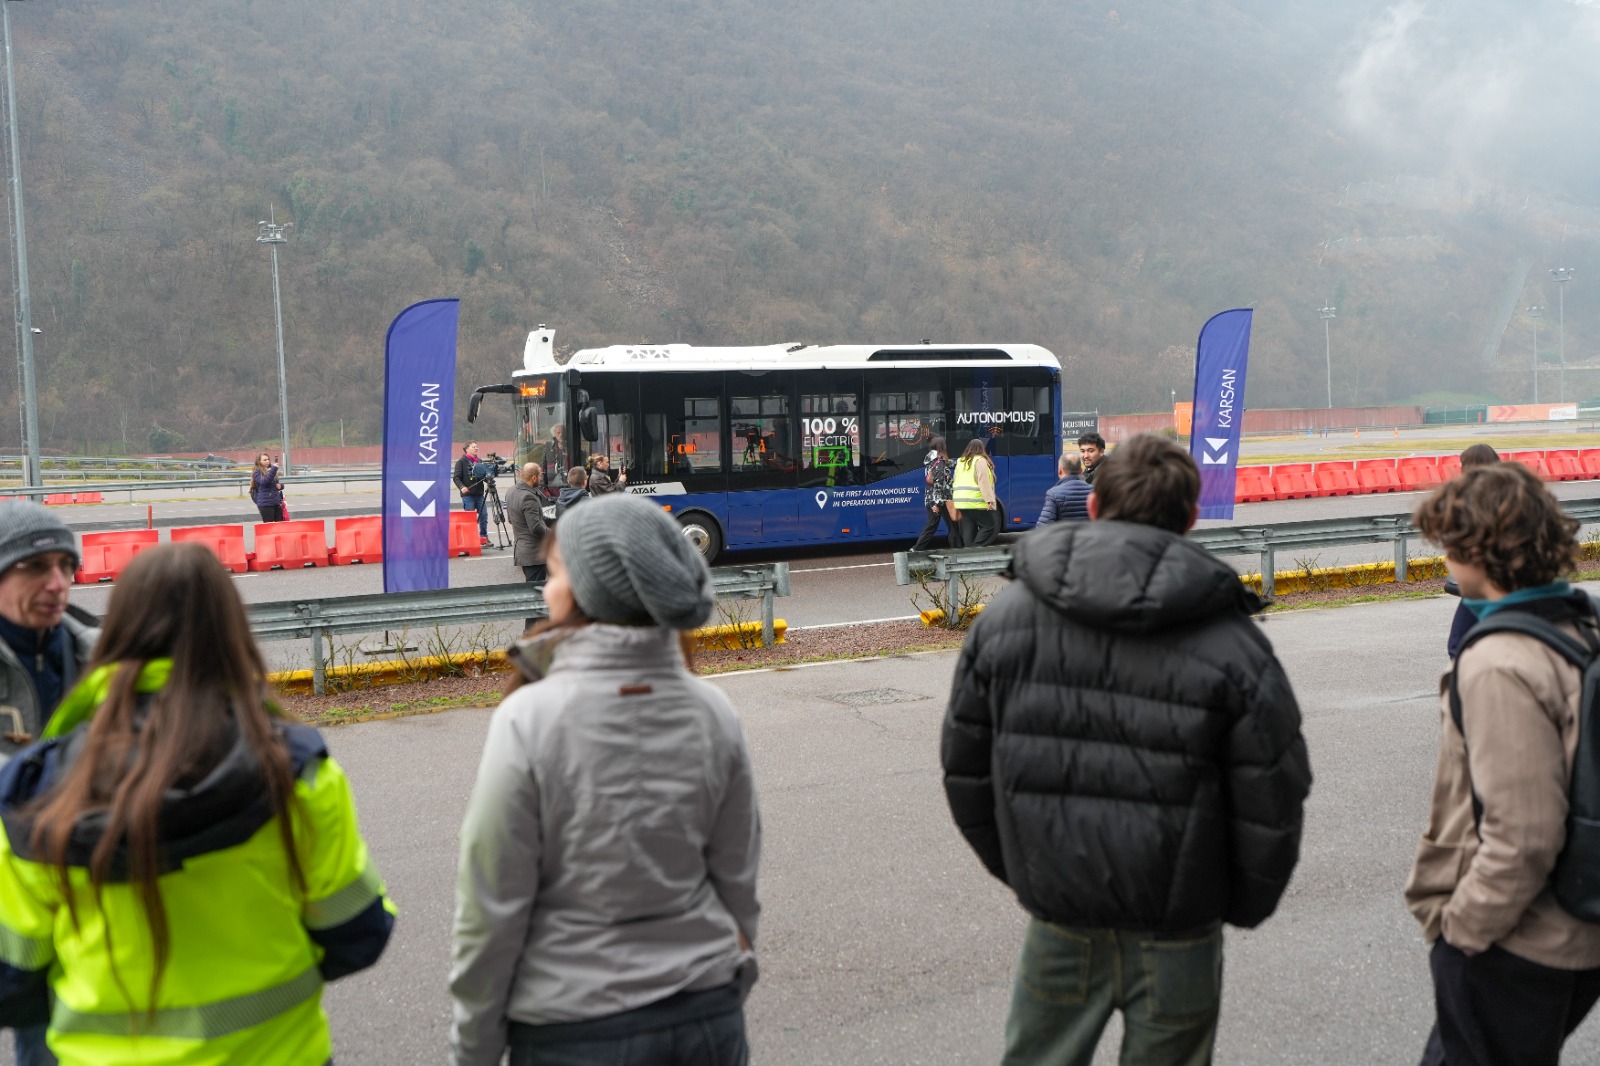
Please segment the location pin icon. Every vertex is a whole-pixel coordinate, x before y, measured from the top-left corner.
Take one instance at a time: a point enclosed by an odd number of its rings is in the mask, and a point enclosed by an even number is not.
[[[828,493],[824,490],[819,490],[816,494],[815,498],[819,509],[824,508],[826,505],[828,498]]]

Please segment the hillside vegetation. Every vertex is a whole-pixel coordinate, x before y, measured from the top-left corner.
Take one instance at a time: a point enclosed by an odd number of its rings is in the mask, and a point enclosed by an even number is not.
[[[1556,248],[1600,283],[1594,214],[1531,190],[1413,178],[1377,169],[1312,88],[1333,81],[1338,56],[1287,30],[1268,4],[1159,0],[1115,10],[1029,0],[956,3],[711,0],[491,0],[451,6],[403,0],[55,0],[12,7],[43,437],[47,447],[72,450],[224,449],[278,436],[270,254],[253,240],[269,209],[295,226],[280,252],[293,436],[301,443],[374,443],[379,431],[384,330],[397,312],[420,298],[462,297],[458,393],[508,375],[530,327],[548,321],[562,348],[641,340],[717,343],[1011,340],[1046,344],[1069,370],[1069,407],[1154,410],[1187,393],[1195,333],[1212,312],[1256,306],[1250,405],[1319,405],[1326,401],[1321,305],[1333,303],[1334,402],[1378,403],[1445,388],[1525,399],[1527,377],[1494,369],[1530,361],[1523,305],[1556,301],[1544,272]],[[1571,287],[1566,318],[1569,363],[1600,343],[1600,298],[1582,302]],[[1554,359],[1554,311],[1542,321],[1541,346]]]

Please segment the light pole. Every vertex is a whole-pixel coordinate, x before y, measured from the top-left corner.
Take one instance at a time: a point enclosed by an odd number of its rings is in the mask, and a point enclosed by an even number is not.
[[[0,35],[3,39],[7,112],[10,192],[13,236],[13,271],[15,302],[15,326],[19,355],[22,442],[24,454],[23,479],[26,487],[42,486],[37,408],[34,374],[31,319],[23,206],[20,191],[20,166],[8,2],[0,1]]]
[[[276,324],[278,370],[282,444],[282,472],[286,475],[291,473],[289,429],[286,392],[286,372],[284,352],[277,246],[287,241],[286,232],[294,223],[275,224],[275,209],[269,213],[269,220],[257,222],[259,232],[256,242],[270,245],[272,255],[275,318]]]
[[[1525,308],[1533,323],[1533,360],[1532,364],[1533,386],[1533,395],[1532,402],[1537,404],[1539,400],[1538,377],[1538,321],[1543,312],[1543,306],[1531,305]]]
[[[1333,406],[1332,401],[1331,374],[1331,336],[1329,323],[1336,315],[1336,308],[1331,306],[1324,306],[1318,310],[1325,327],[1325,354],[1327,369],[1327,406],[1330,411]]]
[[[1564,285],[1572,279],[1573,271],[1570,267],[1551,268],[1550,274],[1558,286],[1559,360],[1560,370],[1558,399],[1564,404],[1564,374],[1565,370],[1564,347]]]

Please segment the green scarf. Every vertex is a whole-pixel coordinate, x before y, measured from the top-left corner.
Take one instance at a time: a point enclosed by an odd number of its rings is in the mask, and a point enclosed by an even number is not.
[[[1571,593],[1570,584],[1563,579],[1542,585],[1526,587],[1512,591],[1500,599],[1492,601],[1466,598],[1462,599],[1463,604],[1480,620],[1505,608],[1540,599],[1562,597]]]
[[[91,719],[97,708],[107,699],[113,674],[124,664],[114,663],[96,669],[85,676],[62,701],[44,729],[41,739],[47,739],[66,735]],[[146,661],[140,670],[135,686],[136,693],[148,694],[160,691],[168,682],[173,665],[171,658],[160,658]]]

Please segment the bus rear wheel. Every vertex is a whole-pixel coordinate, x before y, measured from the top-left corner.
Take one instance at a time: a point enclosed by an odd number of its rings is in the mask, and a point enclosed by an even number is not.
[[[678,521],[686,538],[707,563],[711,564],[721,552],[723,543],[721,531],[715,519],[705,512],[690,512],[679,516]]]

